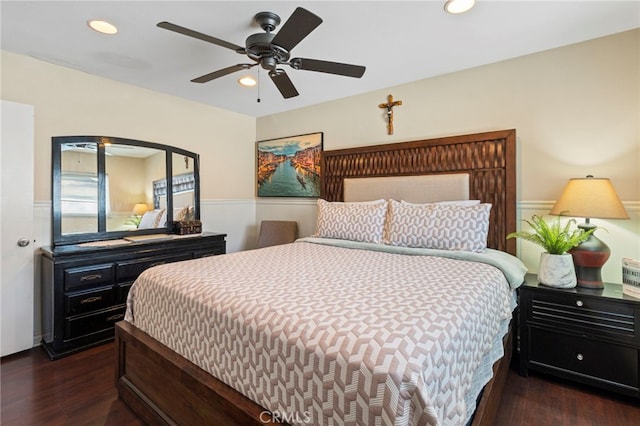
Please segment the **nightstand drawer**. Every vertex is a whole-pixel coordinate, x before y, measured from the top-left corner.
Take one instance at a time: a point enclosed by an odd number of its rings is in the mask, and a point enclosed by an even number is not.
[[[576,294],[554,292],[553,294],[538,292],[531,297],[527,311],[527,323],[553,327],[570,332],[587,333],[593,336],[605,336],[634,343],[639,341],[639,336],[636,327],[636,311],[633,306],[586,297]]]
[[[569,335],[562,334],[532,327],[529,335],[530,349],[530,362],[563,370],[567,373],[583,375],[600,380],[625,385],[635,389],[639,388],[638,358],[639,354],[637,349]]]

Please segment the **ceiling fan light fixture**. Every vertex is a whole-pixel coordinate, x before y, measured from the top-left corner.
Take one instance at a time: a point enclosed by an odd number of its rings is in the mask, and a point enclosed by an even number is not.
[[[475,4],[475,0],[446,0],[444,7],[445,11],[452,14],[458,14],[466,12],[472,8]]]
[[[117,34],[118,30],[116,26],[106,21],[102,20],[90,20],[86,22],[88,26],[95,31],[103,34],[112,35]]]
[[[252,87],[256,85],[257,84],[256,80],[253,76],[249,75],[246,75],[238,79],[238,83],[242,86],[247,87]]]

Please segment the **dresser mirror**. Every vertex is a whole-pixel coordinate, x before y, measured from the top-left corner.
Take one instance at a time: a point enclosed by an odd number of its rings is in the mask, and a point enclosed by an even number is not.
[[[94,136],[52,137],[52,191],[53,245],[61,245],[122,238],[135,235],[170,233],[172,229],[172,221],[200,219],[199,194],[199,155],[185,150],[160,144],[121,138]]]

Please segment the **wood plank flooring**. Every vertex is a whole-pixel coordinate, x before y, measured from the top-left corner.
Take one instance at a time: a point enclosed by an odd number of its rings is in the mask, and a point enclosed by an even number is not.
[[[0,422],[3,426],[52,425],[94,425],[135,426],[144,424],[117,397],[115,386],[115,350],[113,344],[108,344],[55,361],[49,361],[42,348],[36,348],[2,359],[0,370],[1,380],[1,399]],[[627,398],[543,376],[533,374],[528,378],[520,377],[513,368],[508,376],[496,426],[537,425],[554,425],[635,426],[640,425],[640,401]]]

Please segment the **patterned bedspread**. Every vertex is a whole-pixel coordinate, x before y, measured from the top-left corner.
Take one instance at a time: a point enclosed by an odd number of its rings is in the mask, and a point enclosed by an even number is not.
[[[469,412],[465,399],[475,371],[495,340],[503,335],[500,324],[511,317],[512,292],[501,270],[488,264],[431,256],[418,256],[348,248],[305,242],[157,266],[142,273],[130,291],[126,319],[140,329],[272,412],[279,413],[290,423],[328,425],[408,425],[465,424]]]

